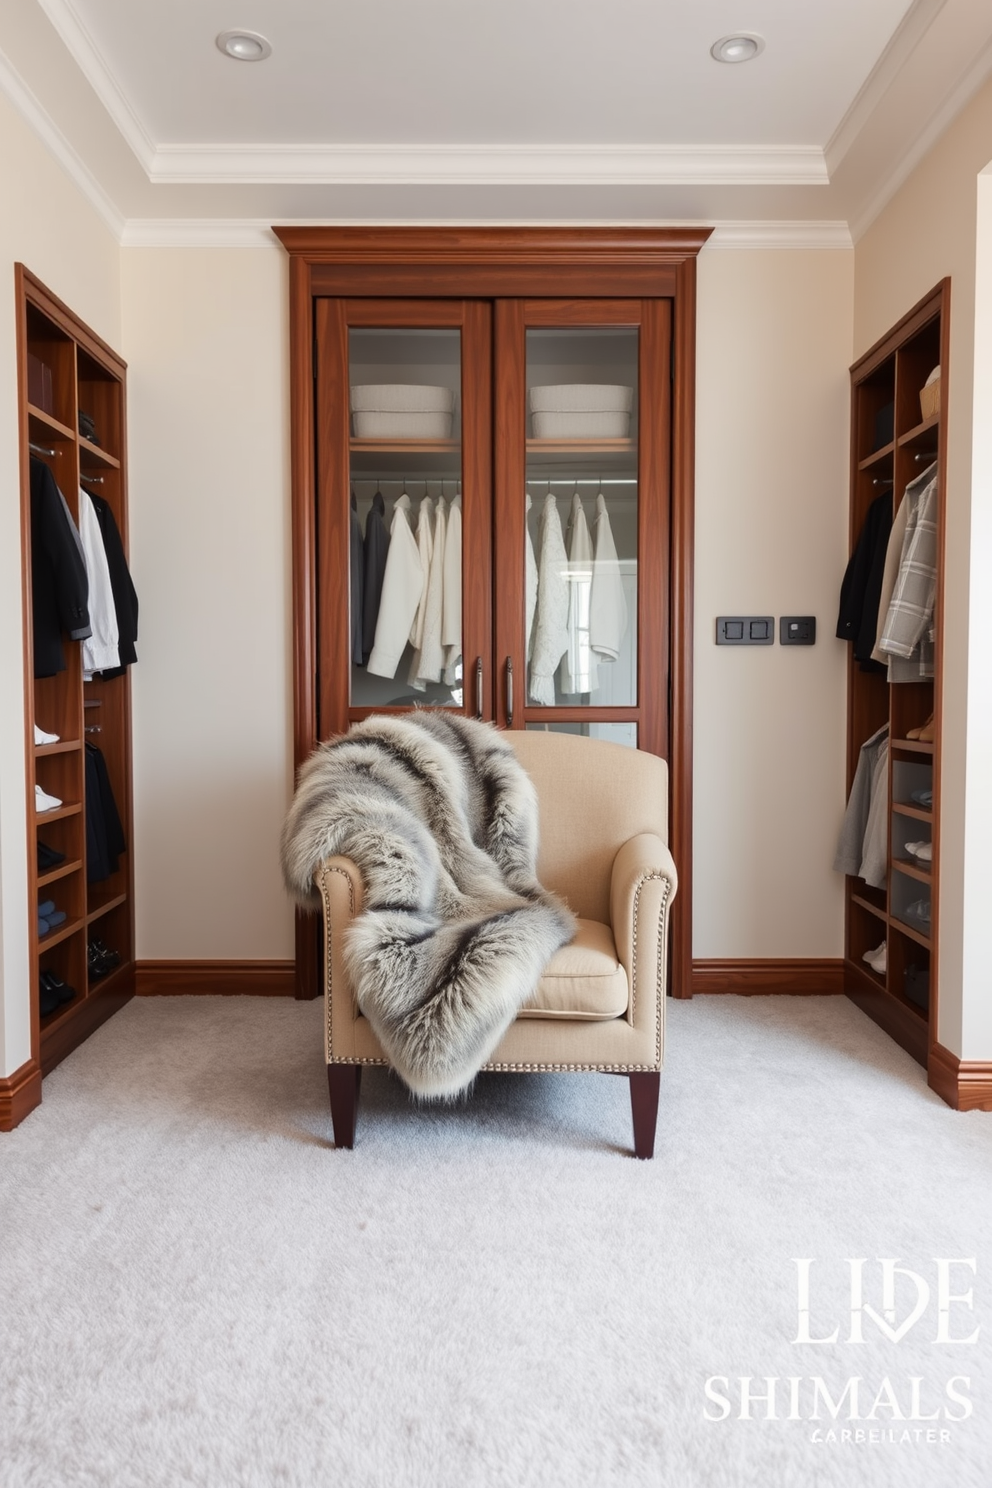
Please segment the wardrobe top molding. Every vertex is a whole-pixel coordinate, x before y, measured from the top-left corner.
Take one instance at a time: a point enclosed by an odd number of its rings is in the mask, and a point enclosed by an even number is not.
[[[497,297],[662,297],[676,294],[680,269],[697,256],[713,228],[456,228],[276,227],[272,229],[292,258],[308,272],[311,295],[335,296]]]

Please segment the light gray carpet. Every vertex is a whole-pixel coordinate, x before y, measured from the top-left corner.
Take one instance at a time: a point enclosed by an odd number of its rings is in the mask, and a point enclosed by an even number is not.
[[[188,999],[135,1000],[46,1080],[44,1105],[0,1144],[0,1482],[4,1488],[324,1488],[556,1488],[711,1488],[908,1488],[986,1488],[992,1460],[991,1233],[992,1116],[954,1114],[926,1089],[922,1072],[844,999],[702,998],[672,1005],[655,1162],[631,1158],[627,1082],[606,1076],[483,1077],[467,1105],[418,1110],[383,1072],[366,1072],[355,1152],[332,1150],[317,1005],[270,999]],[[975,1257],[974,1308],[951,1306],[952,1332],[981,1331],[976,1344],[936,1343],[937,1296],[901,1342],[887,1341],[867,1318],[864,1344],[851,1343],[847,1257],[867,1257],[864,1301],[881,1310],[878,1257],[893,1257],[937,1285],[933,1257]],[[740,1376],[780,1377],[778,1416],[789,1415],[789,1376],[799,1379],[799,1420],[740,1419]],[[918,1415],[939,1409],[949,1376],[969,1376],[974,1412],[967,1420],[909,1421],[913,1375],[921,1379]],[[814,1258],[812,1333],[841,1329],[836,1345],[797,1344],[796,1257]],[[872,1419],[812,1419],[814,1376],[837,1398],[856,1375],[862,1414],[883,1391]],[[703,1391],[710,1376],[728,1376],[732,1413],[724,1421]],[[895,1306],[902,1319],[915,1293],[902,1281]]]

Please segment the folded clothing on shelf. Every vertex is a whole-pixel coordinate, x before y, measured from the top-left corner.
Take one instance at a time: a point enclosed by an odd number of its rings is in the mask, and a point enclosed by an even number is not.
[[[54,900],[46,900],[39,903],[38,910],[38,929],[39,937],[47,934],[66,922],[67,916],[66,912],[57,909]]]

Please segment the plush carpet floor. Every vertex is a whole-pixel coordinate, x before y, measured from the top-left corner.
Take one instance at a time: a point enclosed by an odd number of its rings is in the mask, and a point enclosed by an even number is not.
[[[655,1161],[631,1158],[627,1081],[606,1076],[483,1077],[465,1105],[418,1109],[384,1072],[366,1071],[356,1150],[332,1150],[317,1005],[265,999],[135,1000],[46,1080],[43,1106],[0,1144],[0,1483],[5,1488],[491,1488],[669,1488],[986,1488],[992,1469],[992,1115],[953,1113],[926,1089],[922,1072],[844,999],[722,998],[672,1004]],[[937,1257],[975,1259],[977,1273],[952,1267],[950,1291],[974,1296],[949,1308],[950,1333],[975,1342],[939,1342]],[[835,1344],[798,1343],[797,1258],[811,1259],[811,1337],[838,1333]],[[865,1258],[863,1300],[893,1337],[865,1312],[862,1343],[852,1342],[849,1258]],[[897,1279],[894,1311],[885,1316],[878,1258],[893,1258],[925,1280]],[[741,1376],[762,1396],[776,1377],[776,1420],[760,1402],[741,1420]],[[896,1337],[920,1298],[920,1320]]]

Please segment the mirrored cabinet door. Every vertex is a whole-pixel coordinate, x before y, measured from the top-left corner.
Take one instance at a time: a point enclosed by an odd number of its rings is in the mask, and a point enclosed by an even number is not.
[[[667,302],[505,302],[497,306],[497,508],[507,519],[497,523],[497,717],[509,726],[578,733],[666,753],[667,714],[668,519],[670,395],[670,323]]]
[[[340,301],[318,303],[318,408],[327,424],[317,498],[317,539],[326,576],[323,614],[318,610],[322,738],[371,712],[430,705],[490,716],[490,524],[489,307],[477,303]]]

